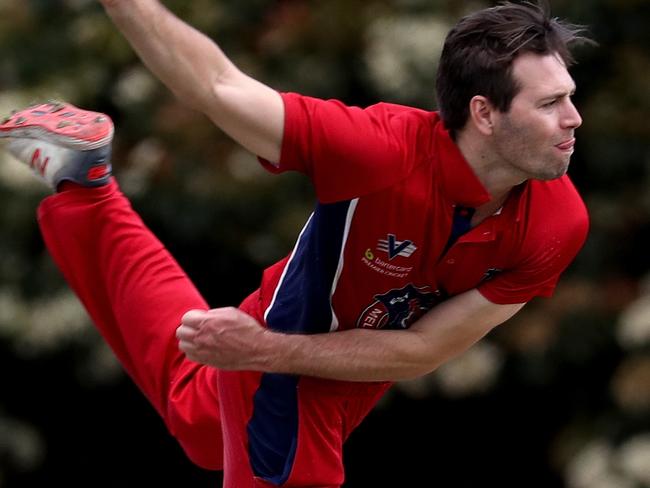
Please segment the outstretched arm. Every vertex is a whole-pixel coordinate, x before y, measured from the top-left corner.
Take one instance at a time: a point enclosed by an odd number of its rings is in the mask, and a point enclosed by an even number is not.
[[[149,69],[183,102],[204,113],[219,127],[241,145],[255,154],[275,163],[279,160],[284,120],[284,107],[281,97],[276,91],[244,74],[233,64],[213,41],[175,16],[157,0],[100,0],[106,11]]]
[[[476,290],[470,290],[437,306],[421,318],[407,330],[399,331],[390,330],[384,331],[355,329],[332,333],[309,335],[287,335],[262,328],[254,319],[238,309],[228,308],[205,311],[190,311],[185,315],[177,332],[180,347],[189,359],[223,369],[250,370],[308,375],[334,379],[357,381],[394,381],[413,378],[432,371],[451,358],[464,352],[497,325],[512,317],[525,304],[499,305],[489,302]]]

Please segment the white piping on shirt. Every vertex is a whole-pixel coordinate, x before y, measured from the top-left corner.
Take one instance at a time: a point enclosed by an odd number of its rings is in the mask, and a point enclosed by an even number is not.
[[[352,221],[359,199],[357,198],[350,201],[350,205],[347,212],[343,237],[341,245],[339,260],[330,295],[330,305],[332,316],[332,321],[330,327],[330,331],[334,331],[338,329],[339,323],[338,318],[337,318],[332,305],[332,299],[337,287],[342,271],[344,264],[344,253]]]
[[[297,249],[300,244],[302,237],[309,225],[315,213],[312,213],[301,231],[297,239],[289,259],[283,270],[282,274],[278,283],[275,288],[272,300],[267,308],[264,313],[264,319],[267,324],[268,322],[268,315],[273,307],[276,301],[278,293],[281,288],[287,272],[289,270],[291,262],[292,262],[296,254]]]

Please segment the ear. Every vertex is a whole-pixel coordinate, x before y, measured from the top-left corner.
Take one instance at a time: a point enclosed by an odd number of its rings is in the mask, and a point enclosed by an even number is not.
[[[491,135],[493,132],[493,118],[495,109],[485,96],[477,95],[469,101],[469,115],[470,121],[478,131],[485,135]]]

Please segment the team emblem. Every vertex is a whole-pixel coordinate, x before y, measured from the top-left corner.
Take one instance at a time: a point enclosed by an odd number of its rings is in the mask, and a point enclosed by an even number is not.
[[[409,257],[415,252],[417,248],[412,241],[408,240],[401,241],[397,241],[395,234],[388,234],[387,239],[380,239],[378,245],[378,250],[388,253],[389,261],[398,256]]]
[[[375,301],[363,311],[357,322],[357,328],[384,329],[406,329],[429,310],[446,298],[445,294],[439,290],[429,291],[429,287],[415,287],[411,283],[402,288],[391,290],[384,294],[375,295]]]

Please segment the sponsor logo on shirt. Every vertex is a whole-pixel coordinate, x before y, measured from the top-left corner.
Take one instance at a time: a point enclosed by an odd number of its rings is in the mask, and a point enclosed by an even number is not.
[[[388,234],[387,239],[379,239],[377,250],[388,253],[389,260],[391,260],[398,256],[409,257],[418,249],[411,240],[397,241],[395,234]]]
[[[391,290],[383,294],[374,295],[375,301],[364,310],[357,321],[357,328],[380,329],[406,329],[429,310],[446,298],[446,293],[439,290],[431,291],[429,286],[417,287],[411,283],[401,288]]]
[[[364,264],[374,271],[383,275],[394,278],[406,278],[413,269],[413,266],[400,266],[392,264],[376,256],[372,249],[368,248],[361,259]]]

